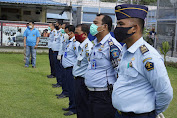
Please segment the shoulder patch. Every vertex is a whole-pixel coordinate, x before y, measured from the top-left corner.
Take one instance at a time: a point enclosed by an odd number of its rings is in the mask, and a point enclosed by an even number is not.
[[[149,51],[149,50],[145,45],[141,45],[143,46],[140,46],[140,50],[142,54],[143,54]]]
[[[152,62],[148,62],[145,64],[145,68],[149,71],[154,69],[154,63]]]
[[[116,45],[115,46],[113,42],[110,38],[108,41],[108,43],[110,47],[110,59],[112,63],[113,67],[114,68],[118,66],[119,61],[118,61],[121,51]]]
[[[144,59],[143,62],[143,63],[148,60],[152,60],[153,59],[149,57],[149,58]]]

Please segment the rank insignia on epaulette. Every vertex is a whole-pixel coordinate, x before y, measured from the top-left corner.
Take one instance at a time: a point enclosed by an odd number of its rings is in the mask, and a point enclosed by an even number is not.
[[[154,69],[154,63],[152,62],[147,62],[145,66],[145,68],[149,71]]]
[[[101,47],[99,50],[100,51],[102,51]]]
[[[102,48],[104,48],[104,45],[101,45]]]
[[[85,46],[86,49],[88,46],[88,42]]]
[[[59,35],[62,36],[62,35],[63,34]]]
[[[76,40],[77,39],[72,40],[75,42]]]
[[[147,47],[145,45],[141,45],[143,46],[140,46],[141,53],[143,54],[149,51]]]
[[[76,47],[74,47],[74,50],[76,50]]]

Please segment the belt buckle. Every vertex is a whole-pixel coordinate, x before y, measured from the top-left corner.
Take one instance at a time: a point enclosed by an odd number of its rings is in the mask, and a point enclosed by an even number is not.
[[[120,115],[122,115],[121,111],[117,110]]]

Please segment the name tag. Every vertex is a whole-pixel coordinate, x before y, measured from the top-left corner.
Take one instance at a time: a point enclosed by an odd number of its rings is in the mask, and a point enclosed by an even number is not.
[[[64,56],[66,59],[67,55],[67,52],[65,52]]]
[[[91,62],[91,69],[96,69],[96,60],[93,59]]]

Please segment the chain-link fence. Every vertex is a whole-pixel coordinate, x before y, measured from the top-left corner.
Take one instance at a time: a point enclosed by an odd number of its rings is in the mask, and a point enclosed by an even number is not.
[[[176,23],[177,19],[176,17],[177,13],[177,0],[158,0],[158,4],[157,21],[157,33],[158,37],[157,44],[157,48],[160,47],[163,41],[168,41],[170,45],[171,49],[171,51],[173,51],[177,52],[177,47],[176,43],[177,35],[177,29],[176,31],[177,21]]]

